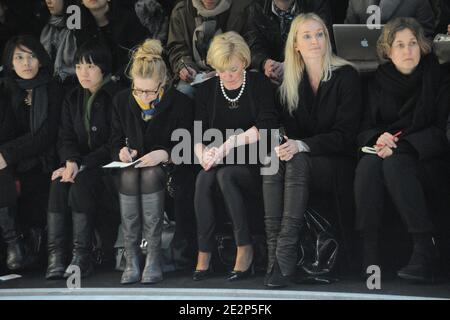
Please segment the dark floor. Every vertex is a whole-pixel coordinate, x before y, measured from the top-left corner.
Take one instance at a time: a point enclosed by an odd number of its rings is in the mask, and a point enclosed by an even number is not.
[[[191,272],[189,271],[166,273],[164,281],[158,284],[150,286],[144,286],[139,284],[124,286],[120,284],[121,272],[113,271],[109,268],[103,268],[103,270],[97,270],[93,276],[82,280],[81,284],[82,288],[119,288],[123,289],[150,288],[185,289],[239,289],[266,290],[263,284],[263,274],[258,274],[248,279],[237,282],[230,283],[225,280],[226,273],[219,273],[214,277],[205,281],[195,282],[190,279]],[[282,290],[304,292],[322,292],[387,295],[417,297],[442,298],[450,299],[450,282],[446,281],[441,281],[434,284],[413,284],[394,277],[391,275],[381,279],[381,290],[369,290],[364,282],[356,278],[349,278],[343,279],[331,284],[294,284]],[[0,289],[29,289],[52,288],[66,288],[66,282],[62,280],[56,281],[46,281],[44,278],[44,270],[39,271],[32,271],[21,273],[23,278],[4,282],[0,282]]]

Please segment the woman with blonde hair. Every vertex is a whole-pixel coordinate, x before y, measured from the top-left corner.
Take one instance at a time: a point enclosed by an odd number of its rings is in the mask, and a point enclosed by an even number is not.
[[[252,202],[260,203],[261,185],[259,174],[259,165],[249,162],[251,148],[247,145],[257,143],[260,137],[260,130],[273,128],[276,123],[276,112],[273,93],[270,81],[261,74],[252,72],[245,72],[251,60],[249,47],[241,36],[234,32],[228,32],[214,37],[209,49],[207,57],[208,62],[217,72],[217,76],[207,81],[199,87],[196,97],[196,106],[195,119],[202,122],[202,130],[214,129],[224,137],[225,143],[212,147],[206,147],[203,140],[195,141],[194,151],[203,168],[197,177],[194,203],[197,220],[198,243],[199,247],[197,266],[193,276],[193,280],[203,280],[211,275],[210,260],[214,245],[215,217],[215,200],[214,186],[217,184],[224,199],[226,210],[231,219],[237,250],[236,262],[227,279],[231,281],[242,279],[252,274],[253,250],[249,225],[249,220],[257,221],[256,212],[247,211],[245,206]],[[240,161],[236,154],[240,155],[247,154]],[[233,158],[238,161],[227,161]]]
[[[138,164],[121,170],[119,176],[119,197],[125,248],[126,266],[121,279],[122,284],[134,283],[140,280],[146,284],[156,283],[162,280],[161,257],[161,238],[163,221],[165,190],[167,176],[164,165],[170,162],[171,150],[174,144],[171,140],[171,133],[178,128],[189,128],[193,121],[193,107],[190,99],[178,91],[168,87],[167,67],[161,55],[163,50],[159,40],[147,40],[133,52],[129,74],[132,80],[132,88],[118,93],[113,104],[112,127],[112,154],[115,161],[130,162],[139,160]],[[141,278],[140,267],[140,251],[141,233],[147,241],[147,253],[145,266]]]
[[[281,163],[277,174],[264,176],[263,185],[266,231],[268,247],[268,264],[265,285],[271,287],[279,287],[287,285],[290,277],[294,274],[297,261],[297,246],[304,215],[311,190],[323,190],[335,185],[337,173],[341,168],[341,163],[349,161],[354,152],[352,147],[359,123],[361,110],[361,96],[358,73],[349,63],[333,54],[328,31],[324,22],[315,14],[300,14],[292,23],[285,50],[285,74],[283,82],[279,90],[281,105],[282,122],[286,135],[281,145],[274,149]]]

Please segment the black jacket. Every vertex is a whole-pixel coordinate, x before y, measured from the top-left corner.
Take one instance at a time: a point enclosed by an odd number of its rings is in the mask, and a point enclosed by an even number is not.
[[[157,111],[152,119],[146,123],[142,119],[142,113],[132,94],[130,89],[123,90],[117,94],[113,101],[112,131],[111,134],[111,153],[113,160],[119,161],[119,153],[122,148],[126,146],[125,142],[127,138],[130,148],[138,151],[138,157],[141,157],[150,152],[157,150],[165,150],[170,154],[172,148],[178,143],[170,141],[172,133],[175,129],[182,128],[191,130],[193,123],[193,104],[192,100],[172,87],[164,95],[162,100],[156,107]]]
[[[85,127],[83,98],[84,89],[79,86],[73,89],[66,97],[63,106],[59,134],[58,151],[61,163],[62,165],[68,160],[76,161],[81,166],[85,166],[88,168],[93,168],[107,164],[111,160],[110,155],[109,144],[111,128],[112,102],[113,98],[119,87],[115,82],[111,81],[102,87],[97,94],[92,105],[90,121],[90,145],[88,134]]]
[[[279,19],[272,11],[272,0],[258,0],[253,3],[249,9],[248,28],[247,26],[246,37],[252,52],[252,66],[257,69],[263,71],[263,63],[268,59],[272,59],[280,62],[284,62],[284,54],[285,44],[281,36]],[[298,8],[298,12],[303,13],[313,12],[319,15],[329,27],[331,23],[331,10],[327,0],[296,0]]]
[[[315,98],[306,72],[300,86],[300,99],[298,107],[291,116],[285,107],[281,112],[282,116],[281,121],[285,128],[287,136],[291,139],[300,140],[309,145],[311,156],[347,155],[354,156],[355,137],[358,130],[362,112],[362,98],[359,75],[352,66],[344,66],[332,72],[332,77],[328,82],[321,82]]]
[[[398,115],[394,122],[389,117],[389,110],[385,110],[386,106],[380,103],[383,92],[379,84],[374,78],[369,84],[369,90],[361,130],[358,136],[358,147],[369,146],[375,144],[378,137],[385,132],[391,132],[401,130],[403,131],[398,144],[398,148],[395,152],[416,153],[419,159],[427,159],[442,155],[448,151],[448,145],[445,138],[445,130],[449,107],[450,93],[449,80],[447,76],[442,73],[440,74],[434,74],[433,80],[438,83],[433,85],[436,89],[436,95],[427,97],[423,107],[425,110],[412,109],[411,114],[406,114],[403,116]],[[404,127],[398,128],[396,123],[400,123],[410,116],[412,118],[408,127]],[[422,114],[426,112],[426,119]]]
[[[41,127],[33,136],[30,129],[18,129],[19,125],[18,115],[22,113],[17,108],[29,108],[24,102],[14,106],[14,101],[24,101],[27,92],[20,88],[12,80],[6,79],[0,83],[0,97],[1,103],[0,110],[0,120],[3,112],[3,120],[0,124],[0,131],[2,134],[0,151],[8,165],[18,167],[24,171],[32,168],[39,164],[45,172],[50,172],[55,168],[56,162],[56,156],[55,147],[57,138],[60,116],[61,105],[63,100],[61,87],[54,81],[50,82],[47,87],[48,97],[48,116]],[[2,137],[6,131],[7,139]]]
[[[428,0],[390,0],[391,5],[384,10],[381,10],[381,23],[384,24],[397,17],[411,17],[416,19],[421,24],[425,31],[425,35],[428,37],[432,37],[434,33],[436,19],[435,18],[434,13]],[[347,12],[345,23],[352,24],[366,24],[371,14],[367,13],[368,6],[377,5],[381,2],[378,0],[350,0]]]
[[[196,28],[195,23],[195,19],[197,16],[197,11],[192,4],[192,0],[180,0],[175,6],[172,12],[169,25],[169,31],[167,48],[170,64],[174,73],[178,74],[183,67],[181,60],[183,59],[186,64],[195,69],[199,69],[194,62],[192,45],[193,37],[193,33]],[[218,16],[218,20],[223,32],[234,31],[242,34],[246,28],[246,24],[248,16],[248,8],[252,0],[241,0],[233,2],[229,10]]]
[[[134,10],[125,10],[111,2],[110,9],[107,14],[109,23],[106,29],[98,27],[94,18],[88,9],[81,5],[81,29],[76,29],[75,33],[77,41],[77,47],[79,47],[85,42],[91,39],[95,39],[105,44],[111,51],[113,59],[113,73],[118,75],[124,77],[123,73],[129,60],[131,50],[137,46],[149,36],[149,32],[140,22]]]

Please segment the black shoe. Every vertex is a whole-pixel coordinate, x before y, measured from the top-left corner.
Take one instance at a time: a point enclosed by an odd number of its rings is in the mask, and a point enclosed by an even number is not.
[[[48,260],[48,265],[45,277],[46,277],[47,280],[56,280],[63,279],[64,277],[65,272],[66,268],[64,264],[64,259],[62,254],[58,253],[53,253],[49,255]]]
[[[193,274],[192,279],[195,281],[200,281],[205,280],[211,278],[214,273],[211,265],[205,270],[195,270]]]
[[[265,286],[269,288],[282,288],[288,286],[289,282],[289,277],[283,275],[280,268],[277,260],[275,260],[275,263],[273,267],[272,272],[266,275],[267,277],[267,281],[265,282]]]
[[[250,277],[250,276],[255,274],[254,265],[253,260],[252,262],[248,269],[244,271],[238,271],[232,270],[229,274],[226,279],[229,281],[236,281],[245,279]]]
[[[8,243],[7,248],[7,265],[8,269],[13,270],[17,270],[22,269],[25,265],[25,254],[22,237]]]
[[[72,272],[70,272],[70,268],[74,266],[75,266],[79,267],[81,275],[81,278],[85,278],[90,276],[93,272],[94,269],[90,258],[90,255],[86,254],[81,255],[75,254],[72,259],[64,274],[64,278],[69,278],[72,274]]]
[[[426,247],[414,247],[413,252],[408,265],[404,267],[396,273],[402,279],[418,282],[431,283],[435,281],[435,273],[437,266],[438,252],[433,243],[433,244]]]

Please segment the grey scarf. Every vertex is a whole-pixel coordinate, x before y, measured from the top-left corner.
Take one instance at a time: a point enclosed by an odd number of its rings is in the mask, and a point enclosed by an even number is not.
[[[193,35],[193,56],[195,61],[198,66],[205,70],[209,69],[205,60],[206,56],[206,52],[210,42],[215,35],[222,33],[223,30],[217,29],[217,22],[216,17],[230,9],[233,0],[221,0],[215,8],[211,10],[207,10],[202,3],[201,0],[192,0],[192,4],[197,11],[198,15],[195,19],[196,25]]]
[[[75,55],[77,48],[74,32],[66,27],[66,20],[64,16],[54,16],[52,15],[43,30],[41,34],[40,40],[46,50],[55,62],[54,67],[54,74],[64,81],[67,76],[74,75],[75,71],[73,65]]]

